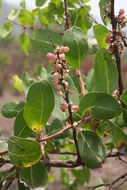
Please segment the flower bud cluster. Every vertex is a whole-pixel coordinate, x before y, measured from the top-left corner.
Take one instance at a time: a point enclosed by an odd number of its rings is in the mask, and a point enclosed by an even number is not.
[[[48,53],[47,52],[46,57],[49,61],[50,62],[48,63],[53,65],[52,77],[53,75],[52,84],[56,90],[58,96],[62,97],[64,96],[63,93],[65,93],[65,98],[68,94],[69,93],[74,93],[74,91],[73,89],[69,89],[69,84],[67,80],[67,78],[69,70],[67,68],[67,61],[65,57],[65,53],[69,52],[69,47],[62,46],[60,47],[56,47],[54,51],[54,53]],[[73,105],[64,98],[65,100],[60,106],[60,107],[63,112],[67,112],[69,108],[70,108],[73,113],[74,111],[74,113],[78,111],[78,105]]]
[[[126,26],[126,20],[125,13],[124,9],[120,9],[119,12],[118,16],[115,17],[116,21],[116,30],[112,31],[112,34],[107,34],[106,37],[105,42],[109,44],[109,45],[108,49],[110,54],[113,54],[114,50],[114,46],[117,45],[119,49],[120,54],[122,54],[124,48],[124,44],[122,38],[122,33],[121,29]],[[103,9],[107,14],[108,12],[108,17],[110,17],[110,11],[111,11],[110,9],[111,3],[107,3],[109,4],[106,4],[106,8],[103,8]],[[114,37],[115,35],[115,39]]]

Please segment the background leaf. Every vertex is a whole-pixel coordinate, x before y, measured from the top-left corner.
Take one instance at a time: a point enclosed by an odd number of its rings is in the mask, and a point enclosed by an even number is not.
[[[27,56],[28,54],[28,52],[30,44],[30,40],[29,39],[24,32],[19,36],[20,40],[21,46],[24,51],[26,54]]]
[[[115,89],[117,85],[118,78],[118,74],[116,66],[115,60],[112,59],[110,54],[108,53],[106,49],[103,48],[97,52],[94,67],[94,81],[95,89],[96,91],[100,91],[105,92],[109,94],[112,94]]]
[[[0,29],[0,37],[4,39],[8,38],[11,34],[12,30],[12,24],[9,22],[7,22],[3,24]]]
[[[44,5],[47,1],[48,0],[36,0],[36,6],[40,7],[40,6]]]
[[[7,118],[11,118],[16,117],[19,112],[25,105],[25,103],[21,101],[12,101],[14,102],[9,102],[3,105],[2,109],[1,110],[2,115]]]
[[[111,96],[107,94],[103,93],[96,92],[93,92],[86,94],[81,100],[79,105],[80,111],[83,115],[89,109],[91,109],[91,112],[94,117],[100,119],[110,119],[115,117],[121,114],[121,108],[118,102]]]
[[[38,163],[37,164],[32,166],[32,167],[25,168],[21,168],[20,171],[19,175],[20,181],[23,181],[32,188],[38,188],[45,187],[47,185],[48,181],[48,173],[46,168],[44,164],[40,162]]]
[[[88,45],[86,40],[82,31],[79,27],[75,27],[75,26],[65,31],[63,38],[63,41],[64,45],[69,47],[70,49],[70,50],[66,55],[67,61],[68,59],[68,64],[69,64],[75,68],[79,69],[82,62],[85,58],[87,54],[88,50]]]
[[[34,24],[35,20],[35,19],[32,13],[26,9],[21,9],[21,10],[18,17],[18,22],[24,26],[32,26]]]
[[[98,136],[94,133],[94,132],[85,130],[83,131],[78,133],[78,142],[79,152],[82,160],[88,168],[96,168],[98,163],[103,161],[104,160],[105,160],[106,155],[104,147]]]

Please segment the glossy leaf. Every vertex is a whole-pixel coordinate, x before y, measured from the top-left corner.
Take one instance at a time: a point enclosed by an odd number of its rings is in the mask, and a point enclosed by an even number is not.
[[[54,48],[52,42],[52,40],[55,46],[60,45],[62,45],[62,40],[60,35],[51,30],[47,29],[43,29],[42,31],[39,31],[35,33],[31,39],[31,45],[33,49],[41,53],[45,54],[49,52],[53,52],[54,50]]]
[[[125,90],[122,94],[120,98],[122,102],[126,105],[127,105],[127,90]]]
[[[21,168],[20,171],[19,175],[20,181],[23,181],[24,182],[32,188],[38,188],[45,187],[47,185],[48,181],[48,173],[46,168],[44,164],[40,162],[38,163],[37,164],[32,166],[32,167],[25,168]]]
[[[20,137],[25,138],[30,136],[31,134],[32,136],[32,130],[30,130],[30,129],[27,125],[25,121],[23,116],[24,110],[23,108],[18,114],[15,120],[14,125],[14,135]]]
[[[40,133],[45,126],[49,118],[50,117],[54,107],[54,95],[51,86],[49,82],[45,80],[44,80],[40,82],[34,82],[36,83],[32,84],[28,92],[26,105],[24,111],[24,118],[28,126],[36,133]]]
[[[111,96],[107,94],[98,92],[92,92],[87,94],[81,99],[79,107],[80,108],[80,112],[84,115],[87,110],[91,109],[91,113],[95,118],[102,119],[110,119],[116,117],[121,114],[121,108],[118,102]]]
[[[18,18],[18,22],[24,26],[32,26],[34,24],[35,20],[35,19],[32,13],[26,9],[22,9],[19,14]]]
[[[79,27],[73,27],[71,28],[66,31],[65,32],[63,37],[63,41],[64,45],[68,46],[70,49],[70,50],[66,55],[67,61],[68,59],[68,64],[69,64],[75,68],[79,68],[82,62],[85,58],[87,54],[88,50],[88,45],[86,40],[84,36],[84,35]]]
[[[12,24],[9,22],[7,22],[3,24],[0,28],[0,37],[4,39],[5,39],[9,37],[12,31]]]
[[[30,44],[30,40],[29,39],[24,32],[20,35],[19,39],[20,37],[20,40],[21,46],[24,51],[26,54],[27,56],[28,54]]]
[[[94,34],[97,40],[99,47],[100,48],[105,47],[103,48],[107,48],[108,44],[105,42],[106,36],[108,33],[109,35],[109,31],[104,25],[100,24],[98,24],[93,27]]]
[[[110,121],[109,124],[109,126],[111,130],[113,141],[114,146],[118,147],[123,146],[125,145],[127,148],[127,136],[122,130],[119,126]]]
[[[104,147],[98,136],[94,133],[94,132],[85,130],[83,131],[78,133],[78,142],[79,152],[82,160],[88,168],[96,168],[99,163],[105,160],[106,155]]]
[[[19,112],[25,105],[25,103],[21,101],[11,101],[13,102],[9,102],[5,104],[4,104],[1,110],[3,116],[9,118],[11,118],[16,117]]]
[[[35,164],[41,159],[42,155],[41,148],[39,143],[32,140],[30,140],[14,136],[11,136],[8,141],[8,149],[9,157],[11,161],[11,163],[18,167],[29,167]]]
[[[118,74],[115,61],[112,59],[110,55],[106,49],[102,48],[97,52],[94,67],[94,80],[95,90],[98,91],[105,92],[109,94],[112,94],[115,89],[117,85],[118,78]]]
[[[41,6],[45,4],[47,0],[36,0],[36,6],[40,7]]]

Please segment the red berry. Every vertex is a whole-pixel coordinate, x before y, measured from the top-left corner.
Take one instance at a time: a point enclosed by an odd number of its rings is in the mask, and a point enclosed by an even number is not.
[[[107,34],[106,37],[105,41],[106,43],[110,43],[110,38],[111,38],[110,34]]]
[[[53,85],[57,85],[58,83],[59,82],[53,79],[52,82]]]
[[[119,19],[124,20],[125,19],[125,15],[123,14],[122,13],[119,17]]]
[[[59,69],[63,68],[62,67],[62,65],[58,63],[57,65],[56,63],[56,68]]]
[[[65,55],[64,54],[60,54],[59,56],[60,60],[65,60]]]
[[[79,106],[78,105],[74,105],[73,107],[72,105],[72,110],[73,112],[77,112],[79,110]]]
[[[62,92],[63,91],[59,91],[58,90],[57,95],[61,97],[63,95]]]

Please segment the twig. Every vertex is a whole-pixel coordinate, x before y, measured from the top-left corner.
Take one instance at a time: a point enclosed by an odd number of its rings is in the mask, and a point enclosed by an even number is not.
[[[44,137],[40,139],[37,139],[38,142],[47,141],[51,139],[56,137],[57,136],[62,134],[68,130],[72,128],[72,127],[73,126],[69,125],[67,126],[61,130],[49,136]]]
[[[3,184],[2,190],[7,190],[11,185],[14,179],[9,179],[9,181],[8,179],[4,185]]]
[[[67,2],[68,1],[64,0],[65,14],[65,30],[69,29],[69,21],[67,9]]]
[[[6,151],[0,152],[0,156],[2,156],[8,153],[7,149]]]
[[[118,82],[120,94],[121,95],[123,91],[123,85],[121,71],[121,60],[120,55],[119,48],[117,44],[115,44],[114,47],[113,51],[116,61],[118,73]],[[113,33],[112,43],[116,41],[116,33],[117,25],[117,21],[115,17],[114,8],[114,4],[115,0],[111,0],[111,9],[110,16],[112,27],[112,35]]]
[[[81,71],[79,70],[78,69],[77,74],[80,85],[81,90],[81,94],[79,95],[84,96],[85,95],[85,91],[84,82],[82,78]]]

